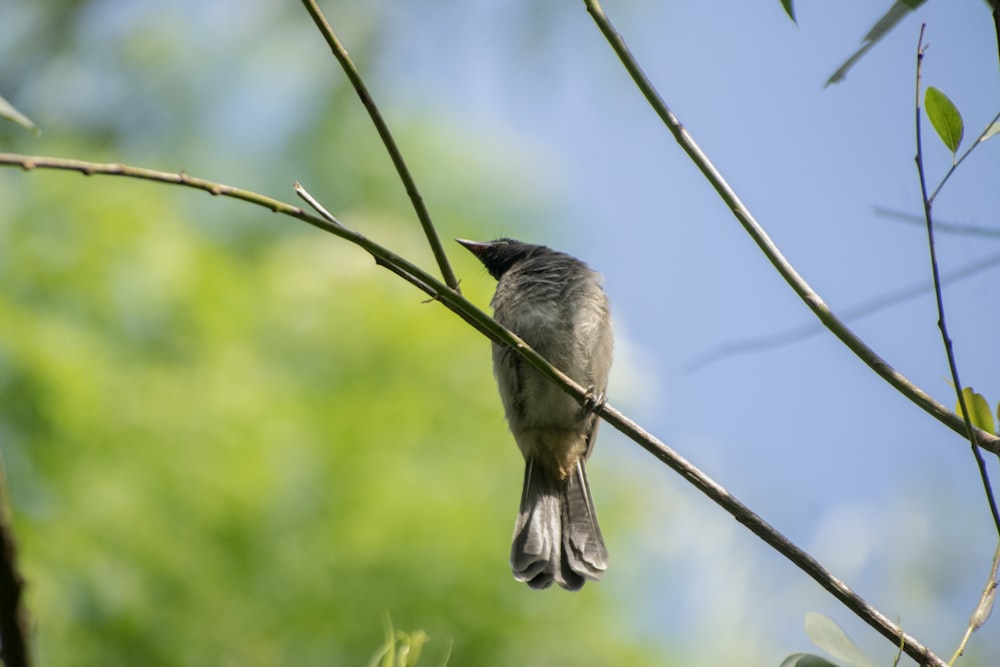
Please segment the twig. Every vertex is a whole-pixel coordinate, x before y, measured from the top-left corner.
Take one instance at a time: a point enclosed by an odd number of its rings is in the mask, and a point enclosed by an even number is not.
[[[309,193],[300,183],[297,182],[292,186],[297,195],[311,205],[325,220],[339,228],[350,231]],[[407,272],[397,265],[383,260],[378,255],[373,255],[377,265],[383,266],[397,275],[406,280],[428,294],[436,295],[436,291],[417,277]]]
[[[453,290],[460,291],[458,281],[448,261],[447,256],[422,197],[399,149],[387,125],[346,49],[339,40],[314,0],[301,0],[332,51],[358,95],[369,115],[394,165],[422,227],[445,283]]]
[[[588,391],[548,362],[522,340],[466,299],[411,262],[337,222],[317,217],[289,204],[259,194],[197,178],[117,164],[103,164],[56,158],[0,153],[0,165],[69,170],[91,175],[99,174],[137,178],[192,187],[220,195],[234,197],[296,218],[357,245],[373,256],[379,265],[389,268],[461,317],[493,341],[511,347],[543,374],[584,405],[589,397]],[[903,631],[804,551],[734,497],[720,485],[609,404],[605,403],[596,409],[603,419],[676,471],[719,506],[811,577],[880,633],[905,647],[906,653],[923,665],[941,667],[945,664],[928,649]],[[992,435],[994,447],[1000,448],[1000,439]]]
[[[950,167],[929,198],[925,197],[932,205],[941,190],[959,166],[984,139],[991,130],[992,125],[1000,121],[1000,112],[998,112],[986,126],[979,136],[959,158],[952,163]]]
[[[964,437],[967,431],[964,421],[944,405],[938,402],[906,378],[875,352],[835,315],[820,297],[783,256],[777,247],[663,100],[645,75],[621,36],[610,22],[597,0],[583,0],[588,11],[644,96],[678,142],[781,276],[827,328],[873,371],[910,400],[936,419]],[[977,429],[978,443],[984,448],[996,454],[1000,452],[992,443],[996,441],[995,435]]]
[[[960,379],[952,341],[948,332],[942,293],[940,273],[937,260],[932,212],[933,198],[940,190],[944,183],[939,184],[933,195],[928,196],[922,150],[921,113],[921,105],[920,101],[922,66],[925,48],[923,44],[923,40],[926,24],[922,24],[919,35],[916,68],[915,113],[916,163],[921,191],[927,232],[930,259],[938,318],[938,323],[954,388],[957,394],[958,402],[973,455],[977,464],[997,533],[1000,540],[1000,518],[985,461],[977,446],[977,440]],[[945,180],[953,173],[954,168],[945,176]]]
[[[311,195],[300,183],[296,182],[293,186],[293,190],[316,211],[327,221],[341,227],[345,226],[336,218]]]

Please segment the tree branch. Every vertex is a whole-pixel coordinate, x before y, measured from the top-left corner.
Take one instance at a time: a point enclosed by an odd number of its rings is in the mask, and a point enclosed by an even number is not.
[[[232,197],[296,218],[357,245],[373,256],[377,264],[388,268],[444,305],[493,341],[511,347],[533,366],[583,405],[588,401],[588,391],[549,363],[522,340],[462,296],[413,263],[346,227],[327,212],[327,219],[314,216],[295,206],[249,191],[185,175],[116,164],[105,164],[57,158],[0,153],[0,165],[19,166],[25,169],[51,169],[75,171],[88,175],[105,175],[135,178],[191,187],[217,195]],[[928,649],[906,633],[825,568],[814,558],[797,546],[708,476],[612,406],[605,403],[595,410],[604,420],[666,464],[760,538],[805,572],[877,631],[899,644],[922,665],[940,667],[945,664]],[[1000,438],[994,437],[994,446],[1000,446]]]

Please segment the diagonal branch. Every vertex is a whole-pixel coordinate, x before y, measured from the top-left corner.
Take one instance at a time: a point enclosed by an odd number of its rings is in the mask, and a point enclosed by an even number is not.
[[[961,418],[910,381],[881,357],[836,316],[822,299],[791,265],[686,129],[665,103],[632,54],[624,40],[607,17],[597,0],[584,0],[587,10],[644,96],[679,144],[692,160],[777,271],[822,323],[828,329],[874,372],[929,414],[960,435],[966,436],[966,426]],[[978,445],[995,454],[1000,454],[995,436],[977,428],[976,433]]]
[[[460,291],[457,279],[448,261],[447,256],[422,197],[399,149],[386,123],[351,58],[314,0],[301,0],[344,71],[368,113],[393,163],[420,222],[445,282],[453,290]]]
[[[588,401],[588,391],[549,363],[522,340],[462,296],[413,263],[348,228],[327,213],[322,217],[311,215],[300,208],[253,192],[185,175],[117,164],[105,164],[57,158],[0,153],[0,165],[19,166],[26,170],[47,169],[76,171],[88,175],[105,175],[135,178],[195,188],[217,195],[235,198],[296,218],[357,245],[373,256],[378,265],[386,267],[438,301],[493,341],[511,347],[537,369],[583,405]],[[612,406],[605,403],[595,409],[605,421],[641,446],[680,475],[752,532],[805,572],[872,627],[899,645],[922,665],[943,667],[944,662],[867,602],[813,558],[733,496],[723,487]],[[993,447],[1000,451],[1000,438],[991,435]],[[302,193],[301,185],[295,189]]]

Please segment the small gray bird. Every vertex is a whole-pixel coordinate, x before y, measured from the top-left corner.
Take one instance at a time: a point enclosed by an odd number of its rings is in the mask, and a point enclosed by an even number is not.
[[[592,409],[585,409],[508,347],[494,343],[492,353],[494,371],[509,427],[526,461],[523,491],[511,549],[511,565],[515,579],[537,589],[549,587],[554,581],[567,590],[579,590],[587,579],[599,580],[607,567],[607,553],[594,508],[584,465],[595,443],[599,422]],[[608,299],[601,286],[601,276],[578,259],[546,247],[504,238],[490,242],[458,241],[482,262],[498,283],[492,302],[495,319],[520,337],[548,361],[591,392],[597,401],[603,398],[612,361],[613,337]]]

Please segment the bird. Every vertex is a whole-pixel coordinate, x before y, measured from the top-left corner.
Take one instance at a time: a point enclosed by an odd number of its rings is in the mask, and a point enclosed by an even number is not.
[[[509,428],[525,460],[523,486],[510,557],[514,578],[534,589],[546,589],[554,582],[566,590],[578,591],[587,580],[600,580],[608,565],[608,555],[595,510],[585,466],[595,444],[599,423],[595,410],[605,399],[614,346],[609,300],[603,288],[601,275],[580,260],[545,246],[526,243],[507,237],[488,242],[455,239],[478,258],[498,284],[491,301],[495,320],[513,332],[557,368],[588,390],[588,399],[583,407],[505,344],[492,343],[493,370]]]

